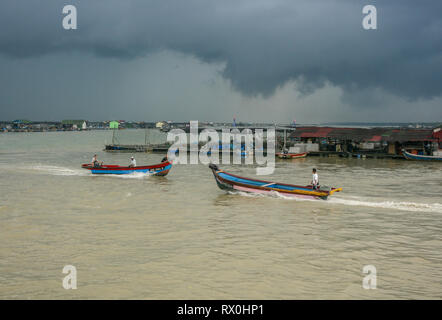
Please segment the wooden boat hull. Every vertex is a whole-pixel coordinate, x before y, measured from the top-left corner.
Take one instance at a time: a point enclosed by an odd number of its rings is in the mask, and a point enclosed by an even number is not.
[[[219,188],[228,191],[234,191],[234,190],[254,193],[267,194],[271,194],[276,192],[284,196],[326,200],[333,193],[342,191],[342,188],[337,188],[321,189],[316,190],[311,187],[313,186],[301,186],[279,183],[275,183],[267,181],[252,179],[238,176],[222,171],[214,164],[210,164],[209,167],[211,169]]]
[[[281,159],[290,159],[303,158],[307,156],[308,152],[303,152],[305,153],[297,153],[299,154],[291,153],[276,153],[276,156]]]
[[[435,156],[417,155],[406,152],[408,151],[402,150],[403,155],[406,159],[410,160],[414,160],[431,161],[442,161],[442,157]]]
[[[95,167],[90,164],[83,164],[82,168],[89,170],[94,174],[115,174],[119,175],[124,174],[129,174],[138,172],[145,173],[149,173],[153,175],[159,176],[163,176],[167,175],[170,170],[172,166],[171,162],[166,161],[160,164],[153,165],[147,166],[127,167],[115,165],[104,165],[99,167]]]

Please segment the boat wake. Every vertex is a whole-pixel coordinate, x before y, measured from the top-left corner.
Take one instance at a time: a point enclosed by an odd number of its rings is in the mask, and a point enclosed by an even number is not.
[[[381,201],[377,202],[371,201],[367,199],[355,199],[339,198],[335,197],[327,201],[333,204],[340,204],[352,206],[362,206],[378,208],[393,209],[404,211],[423,212],[437,212],[442,213],[442,204],[438,203],[421,203],[401,201]]]
[[[88,171],[83,169],[74,169],[63,167],[43,165],[33,165],[35,166],[26,167],[25,169],[31,170],[39,173],[60,176],[89,176],[94,177],[101,176],[124,179],[142,179],[153,175],[149,173],[137,172],[126,174],[118,175],[112,174],[108,174],[96,175],[92,174]]]
[[[132,172],[134,173],[124,174],[102,174],[96,175],[90,174],[93,176],[102,176],[115,178],[126,179],[143,179],[147,177],[153,176],[153,174],[151,173],[145,172],[147,173],[141,172]]]
[[[41,165],[35,165],[37,166],[32,166],[27,168],[27,169],[34,170],[38,172],[44,173],[52,175],[63,176],[84,176],[88,175],[88,172],[86,172],[82,169],[72,169],[64,167],[53,166]]]
[[[269,197],[274,198],[278,198],[295,201],[303,201],[316,202],[319,200],[309,198],[297,197],[292,197],[286,196],[278,192],[274,191],[273,191],[266,193],[253,193],[235,190],[236,191],[228,191],[229,194],[236,195],[240,195],[245,197],[262,198],[267,198]]]
[[[370,199],[366,199],[357,197],[347,198],[338,197],[330,198],[327,201],[314,199],[291,197],[286,196],[277,192],[274,192],[266,194],[251,193],[240,191],[229,191],[229,194],[234,194],[249,197],[256,197],[260,198],[265,197],[279,198],[287,200],[309,202],[338,205],[357,206],[361,206],[377,208],[392,209],[404,211],[421,212],[437,212],[442,213],[442,203],[422,203],[398,201],[379,201],[377,202]]]

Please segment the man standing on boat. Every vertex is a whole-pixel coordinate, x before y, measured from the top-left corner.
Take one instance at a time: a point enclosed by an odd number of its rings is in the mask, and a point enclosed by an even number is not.
[[[129,167],[136,167],[136,161],[132,155],[131,159],[131,163],[130,161]]]
[[[94,154],[94,155],[91,162],[94,167],[99,167],[100,165],[100,164],[97,159],[97,154]]]
[[[312,177],[312,181],[311,183],[314,190],[317,190],[319,187],[319,181],[318,174],[316,172],[316,168],[313,168],[312,173],[313,174]]]

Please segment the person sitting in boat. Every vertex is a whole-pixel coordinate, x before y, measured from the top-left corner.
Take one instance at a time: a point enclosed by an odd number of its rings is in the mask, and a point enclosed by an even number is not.
[[[131,159],[131,161],[129,165],[129,167],[136,167],[136,161],[133,156],[129,159]]]
[[[311,183],[314,190],[317,190],[319,187],[319,180],[318,175],[316,171],[316,168],[313,168],[312,173],[313,174],[312,177],[312,181]]]
[[[91,162],[94,167],[100,167],[100,164],[97,159],[97,155],[95,154],[93,157]]]

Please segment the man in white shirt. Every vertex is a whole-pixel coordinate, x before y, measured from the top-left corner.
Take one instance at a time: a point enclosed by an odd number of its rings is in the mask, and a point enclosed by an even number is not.
[[[132,155],[131,160],[129,167],[136,167],[136,161]]]
[[[99,167],[102,163],[100,164],[97,159],[97,155],[95,154],[92,159],[91,162],[94,167]]]
[[[317,169],[313,168],[312,173],[313,173],[312,177],[312,181],[311,183],[313,187],[314,190],[317,190],[319,187],[319,180],[317,172],[316,174],[316,170]]]

